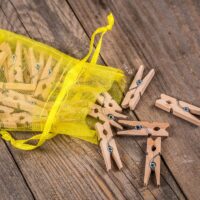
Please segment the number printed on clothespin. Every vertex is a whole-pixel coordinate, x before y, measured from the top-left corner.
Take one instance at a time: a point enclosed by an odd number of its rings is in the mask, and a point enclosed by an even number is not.
[[[183,101],[180,101],[175,98],[168,96],[164,94],[161,94],[161,98],[157,100],[156,101],[155,106],[159,108],[168,112],[170,112],[174,115],[181,118],[198,126],[200,126],[200,119],[199,119],[194,115],[199,115],[200,117],[200,108],[197,107]]]
[[[119,120],[118,119],[118,123],[124,127],[126,127],[129,129],[127,130],[118,131],[117,134],[118,135],[136,136],[149,136],[164,137],[168,137],[169,135],[169,134],[166,130],[169,126],[169,124],[167,123],[151,122],[153,123],[147,122],[137,121]]]
[[[126,95],[123,100],[121,106],[124,108],[131,108],[129,109],[134,110],[144,92],[151,81],[155,73],[155,70],[153,69],[147,74],[143,80],[142,79],[143,74],[144,70],[144,66],[142,65],[141,65],[130,87],[129,86],[129,90],[126,94]]]
[[[98,123],[97,122],[95,126],[100,142],[100,146],[103,156],[106,166],[107,171],[109,171],[111,168],[111,157],[113,157],[113,158],[116,163],[118,168],[120,169],[123,167],[115,141],[113,137],[112,131],[109,123],[107,122],[103,123],[105,124]]]
[[[147,140],[147,146],[146,159],[145,166],[144,181],[144,185],[147,186],[148,184],[151,173],[153,170],[155,173],[157,186],[158,185],[159,187],[160,183],[160,164],[161,146],[161,137],[157,137],[155,140],[150,137],[148,137]]]

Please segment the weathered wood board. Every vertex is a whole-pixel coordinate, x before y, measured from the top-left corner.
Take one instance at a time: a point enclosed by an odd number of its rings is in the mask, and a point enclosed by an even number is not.
[[[198,17],[194,10],[194,4],[187,3],[194,19],[190,20],[184,16],[186,4],[174,5],[166,1],[125,1],[89,1],[85,0],[71,1],[60,0],[32,1],[25,0],[21,1],[10,0],[5,2],[1,0],[1,16],[0,27],[20,33],[50,45],[74,57],[81,58],[87,53],[89,45],[89,38],[94,30],[99,26],[105,24],[106,16],[111,10],[115,16],[116,21],[113,31],[108,33],[105,37],[101,54],[102,58],[99,62],[125,70],[129,80],[133,78],[135,71],[142,63],[149,69],[155,66],[157,73],[156,77],[143,97],[135,113],[130,113],[134,119],[147,120],[169,121],[172,125],[170,132],[171,137],[163,141],[161,175],[161,188],[155,187],[155,182],[151,180],[148,187],[143,187],[143,179],[146,143],[145,139],[131,138],[117,138],[119,149],[124,166],[123,171],[117,171],[115,166],[113,171],[107,173],[98,146],[64,136],[59,136],[48,142],[42,148],[29,152],[23,152],[9,147],[14,159],[35,199],[183,199],[187,198],[192,199],[198,199],[198,186],[200,182],[199,171],[199,130],[189,124],[153,107],[154,102],[161,92],[165,92],[200,106],[197,99],[199,92],[199,79],[200,71],[198,67],[198,26],[190,27],[194,21],[198,22]],[[9,184],[9,179],[4,179]],[[4,189],[0,185],[0,191]],[[179,28],[183,29],[180,34]],[[180,15],[184,15],[183,19]]]
[[[12,199],[21,200],[34,199],[32,193],[27,185],[25,180],[22,175],[21,172],[12,156],[7,148],[6,144],[2,141],[0,141],[0,152],[1,150],[0,159],[0,199],[4,200],[8,200]]]
[[[135,112],[139,120],[162,121],[169,121],[171,125],[170,132],[171,137],[162,144],[163,148],[162,153],[164,159],[182,189],[188,198],[193,199],[197,199],[199,195],[200,171],[199,147],[200,137],[200,129],[184,121],[174,117],[154,107],[155,100],[159,97],[160,93],[165,93],[191,103],[200,107],[199,101],[200,91],[200,75],[199,60],[200,44],[198,38],[199,29],[198,24],[200,19],[198,14],[200,6],[194,1],[136,1],[92,1],[92,3],[88,1],[82,1],[78,2],[69,0],[71,6],[89,36],[91,36],[93,28],[96,27],[95,21],[99,21],[106,16],[108,12],[112,12],[116,18],[116,25],[111,37],[105,39],[103,49],[101,55],[105,62],[115,66],[130,66],[137,69],[140,66],[134,60],[142,61],[148,70],[155,67],[157,74],[148,90],[143,97]],[[88,10],[94,10],[90,13]]]

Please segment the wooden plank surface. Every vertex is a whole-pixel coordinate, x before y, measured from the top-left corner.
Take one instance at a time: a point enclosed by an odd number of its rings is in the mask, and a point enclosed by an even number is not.
[[[31,152],[23,152],[10,148],[18,165],[24,176],[36,199],[145,199],[184,199],[182,192],[164,163],[162,163],[162,175],[160,188],[155,187],[154,182],[150,181],[149,187],[143,187],[144,155],[145,143],[144,139],[122,138],[117,139],[124,167],[121,172],[115,170],[108,173],[106,172],[103,160],[99,152],[99,147],[88,143],[62,136],[48,142],[41,148]],[[103,1],[75,1],[70,1],[70,7],[64,0],[42,1],[29,1],[27,0],[19,1],[11,0],[13,1],[1,2],[2,11],[7,18],[1,19],[0,27],[21,33],[53,46],[70,55],[80,58],[84,56],[87,52],[89,44],[89,39],[87,33],[90,37],[92,32],[99,25],[105,24],[105,20],[109,10],[108,5]],[[103,46],[102,56],[106,64],[122,67],[130,77],[135,73],[135,69],[143,62],[149,67],[155,64],[150,58],[146,58],[149,54],[141,48],[132,34],[128,33],[129,37],[125,36],[124,31],[126,32],[127,28],[124,23],[120,26],[120,15],[125,15],[126,10],[119,14],[116,25],[111,33],[107,36]],[[172,144],[177,144],[177,138],[181,133],[171,131],[176,138],[166,140],[163,144],[163,148],[164,158],[171,171],[176,175],[175,177],[188,197],[197,197],[194,188],[194,196],[191,192],[191,187],[187,188],[184,177],[183,184],[180,184],[181,177],[177,175],[178,166],[182,160],[182,155],[178,154],[180,160],[174,161],[174,154],[171,159],[167,154],[171,155]],[[149,119],[168,120],[167,116],[163,119],[160,113],[154,109],[152,113],[149,108],[154,99],[151,96],[149,91],[138,108],[138,112],[136,112],[140,119]],[[155,82],[150,87],[154,95],[159,93],[156,90],[166,89],[165,80],[157,77]],[[176,151],[180,152],[183,146],[175,146]],[[118,1],[118,10],[123,5]],[[160,73],[164,70],[157,67]],[[112,8],[113,4],[110,2],[109,6]],[[99,61],[103,64],[103,59]],[[124,9],[128,9],[125,5]],[[183,124],[181,120],[179,124]],[[194,134],[198,135],[198,131]],[[171,144],[167,144],[172,140]],[[198,182],[198,178],[194,181]],[[161,88],[159,85],[161,81]]]
[[[34,199],[32,193],[28,187],[21,173],[12,157],[5,144],[3,141],[0,141],[0,189],[0,199],[5,200],[14,200],[12,199],[21,200]]]
[[[67,0],[76,14],[87,33],[90,37],[97,22],[106,17],[107,13],[111,11],[116,18],[116,25],[114,31],[110,34],[114,34],[104,41],[104,46],[101,55],[105,62],[115,66],[131,66],[135,68],[140,66],[135,63],[135,59],[142,61],[148,70],[155,67],[157,73],[155,78],[135,112],[140,120],[148,120],[169,121],[171,125],[170,132],[170,138],[163,142],[163,146],[162,155],[173,174],[184,192],[189,199],[199,199],[200,168],[199,150],[200,132],[198,128],[153,107],[155,101],[159,96],[161,92],[174,96],[187,102],[191,102],[195,105],[200,106],[199,100],[200,92],[200,72],[199,63],[200,59],[199,55],[200,49],[200,45],[198,37],[199,33],[199,23],[200,19],[199,12],[199,4],[195,1],[141,1],[137,0],[133,1],[91,1],[78,1]]]
[[[34,197],[23,176],[17,164],[4,141],[0,140],[0,199],[3,200],[13,200],[13,199],[17,200],[21,200],[34,199]],[[9,25],[3,12],[0,9],[0,21],[1,27],[9,27]]]

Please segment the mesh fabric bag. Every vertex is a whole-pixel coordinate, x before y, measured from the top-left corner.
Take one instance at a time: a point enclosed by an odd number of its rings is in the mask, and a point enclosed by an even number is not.
[[[108,17],[108,25],[104,27],[100,27],[93,33],[88,54],[81,60],[69,56],[53,48],[20,35],[10,32],[0,29],[0,121],[1,129],[0,133],[3,139],[10,142],[14,147],[25,150],[32,150],[42,145],[47,140],[52,138],[58,134],[64,134],[79,138],[93,143],[97,143],[97,137],[96,132],[91,125],[91,120],[87,116],[98,95],[103,92],[109,91],[114,95],[116,90],[118,93],[124,89],[124,75],[122,71],[117,69],[96,64],[99,54],[102,42],[103,35],[109,30],[111,30],[114,23],[114,19],[111,13]],[[18,131],[27,133],[29,131],[36,132],[34,136],[28,139],[18,140],[11,135],[10,131]],[[97,34],[99,38],[96,49],[93,51],[94,41]],[[91,57],[90,62],[87,60]],[[32,144],[33,140],[36,144]]]

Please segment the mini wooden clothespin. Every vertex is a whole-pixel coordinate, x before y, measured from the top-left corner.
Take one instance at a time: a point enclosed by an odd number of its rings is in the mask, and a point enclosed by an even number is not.
[[[29,48],[28,51],[25,47],[24,49],[24,54],[27,65],[26,74],[25,72],[25,77],[27,82],[31,82],[36,88],[36,85],[40,77],[42,71],[44,67],[44,57],[43,53],[39,53],[39,55],[37,59],[36,56],[34,52],[33,48]]]
[[[9,61],[10,65],[8,73],[9,73],[9,82],[18,82],[22,83],[24,82],[23,77],[22,60],[22,44],[19,42],[17,42],[16,47],[15,54],[10,55]]]
[[[98,123],[96,123],[95,127],[98,134],[98,136],[100,140],[100,146],[103,156],[106,166],[107,171],[109,171],[111,168],[111,156],[112,156],[116,163],[118,168],[120,169],[123,167],[115,141],[113,137],[112,131],[110,126],[109,122],[105,122],[104,124]]]
[[[16,128],[20,126],[21,125],[25,125],[27,126],[31,124],[33,116],[30,114],[26,112],[15,112],[15,110],[16,109],[5,106],[0,105],[0,128]]]
[[[109,93],[105,92],[105,93],[100,94],[97,99],[97,102],[103,107],[108,108],[115,111],[121,112],[122,110],[122,109],[119,105],[112,97]]]
[[[155,73],[155,70],[153,69],[147,74],[143,80],[142,79],[143,74],[144,70],[144,66],[142,65],[141,65],[130,87],[129,86],[129,90],[126,95],[122,102],[121,106],[124,108],[128,108],[128,107],[132,110],[134,110],[144,92],[152,79]]]
[[[127,116],[117,112],[113,110],[108,108],[102,107],[96,104],[94,104],[89,115],[104,122],[109,122],[110,125],[120,129],[124,129],[123,128],[117,121],[119,118],[123,118],[123,119],[127,118]]]
[[[3,42],[4,43],[0,44],[0,68],[1,68],[9,55],[10,53],[11,55],[11,50],[8,44],[9,43]],[[4,68],[3,70],[5,70],[5,65]]]
[[[36,115],[40,115],[42,112],[43,116],[47,116],[48,115],[48,111],[37,105],[36,106],[37,101],[33,101],[35,100],[33,98],[29,98],[24,95],[14,91],[8,90],[0,90],[0,102],[2,105],[10,107],[18,110],[19,111],[25,111],[31,114]],[[32,101],[29,101],[30,100]]]
[[[124,129],[123,128],[117,121],[121,118],[126,120],[127,116],[120,113],[122,110],[122,109],[118,104],[111,96],[109,93],[106,92],[101,94],[97,97],[97,102],[101,105],[94,104],[89,115],[100,120],[104,122],[109,122],[110,125],[120,129]]]
[[[37,98],[39,98],[41,100],[45,100],[49,97],[48,96],[52,89],[53,84],[54,84],[57,77],[59,73],[61,64],[61,60],[59,61],[53,66],[53,59],[50,55],[44,67],[39,80],[38,79],[38,83],[34,93],[34,97]]]
[[[146,159],[145,166],[144,181],[144,185],[147,186],[149,181],[150,176],[152,171],[155,172],[156,179],[157,185],[158,187],[160,184],[160,164],[161,146],[161,137],[157,137],[155,140],[150,137],[148,137],[147,140],[147,146]]]
[[[163,110],[168,111],[166,112],[171,112],[172,114],[181,118],[198,126],[200,126],[200,119],[199,119],[194,115],[199,115],[200,117],[200,108],[197,107],[185,102],[177,100],[176,98],[171,97],[164,94],[161,94],[161,98],[157,100],[156,101],[155,106],[162,109]]]
[[[152,122],[154,123],[147,122],[135,121],[122,120],[118,120],[118,123],[121,125],[129,128],[129,130],[125,130],[119,131],[118,130],[117,135],[121,135],[136,136],[149,136],[164,137],[168,137],[169,135],[169,134],[166,130],[169,126],[169,124],[167,123]]]
[[[152,171],[155,171],[157,183],[157,185],[160,185],[160,165],[161,145],[161,137],[168,137],[169,133],[165,130],[169,127],[169,123],[165,123],[151,122],[153,123],[147,122],[133,121],[121,120],[117,121],[123,126],[131,128],[130,130],[126,130],[120,131],[117,132],[117,135],[140,136],[148,136],[147,141],[147,151],[145,169],[144,181],[144,185],[147,185],[149,180],[150,175]],[[151,137],[156,137],[156,139],[155,140]]]

